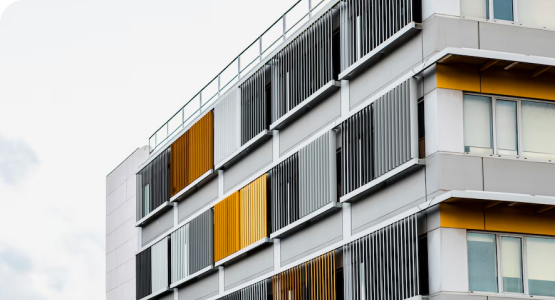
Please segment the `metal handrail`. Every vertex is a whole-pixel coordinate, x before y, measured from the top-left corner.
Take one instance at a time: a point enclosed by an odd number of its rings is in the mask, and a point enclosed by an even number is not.
[[[251,71],[249,67],[254,66],[257,61],[261,61],[272,47],[282,44],[286,41],[288,33],[299,25],[308,22],[312,16],[312,12],[319,8],[325,3],[334,1],[332,0],[299,0],[290,8],[275,22],[269,27],[254,41],[247,47],[193,97],[167,121],[160,127],[155,132],[149,139],[150,153],[162,145],[177,132],[188,124],[196,115],[200,115],[205,107],[211,105],[213,101],[220,98],[221,94],[226,91],[226,88],[231,87],[235,80],[239,81],[245,73]],[[299,17],[293,24],[287,28],[287,15],[302,2],[306,2],[306,13]],[[270,45],[263,49],[263,38],[273,27],[281,23],[282,25],[281,35],[276,38]],[[241,57],[256,44],[258,44],[258,53],[243,69],[241,65]],[[227,82],[222,85],[222,74],[235,64],[237,64],[235,75]],[[216,83],[217,79],[217,90],[214,95],[204,95],[205,90],[211,85]],[[181,122],[174,128],[170,129],[170,123],[181,113]],[[193,111],[186,114],[187,107],[193,109]],[[203,102],[203,96],[211,97],[207,100]],[[313,8],[312,2],[320,1]]]

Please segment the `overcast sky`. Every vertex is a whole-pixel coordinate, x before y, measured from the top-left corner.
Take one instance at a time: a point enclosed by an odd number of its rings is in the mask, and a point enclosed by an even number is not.
[[[137,148],[147,144],[149,136],[201,88],[297,0],[36,0],[0,1],[0,9],[3,13],[0,22],[0,300],[96,300],[105,298],[105,176]]]

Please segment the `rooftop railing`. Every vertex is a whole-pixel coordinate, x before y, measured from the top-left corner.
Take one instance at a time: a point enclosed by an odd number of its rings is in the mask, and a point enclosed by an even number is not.
[[[289,37],[310,20],[313,14],[323,8],[328,3],[338,1],[336,0],[301,0],[296,3],[244,50],[215,77],[167,121],[149,138],[149,144],[151,153],[164,144],[180,130],[184,128],[209,107],[223,94],[236,83],[252,71],[255,66],[286,41]]]

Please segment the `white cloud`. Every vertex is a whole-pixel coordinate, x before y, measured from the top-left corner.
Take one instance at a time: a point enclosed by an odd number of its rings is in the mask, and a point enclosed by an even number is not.
[[[25,179],[34,168],[35,168],[39,161],[35,152],[26,142],[20,139],[8,139],[0,134],[0,180],[1,180],[8,184],[16,184]]]

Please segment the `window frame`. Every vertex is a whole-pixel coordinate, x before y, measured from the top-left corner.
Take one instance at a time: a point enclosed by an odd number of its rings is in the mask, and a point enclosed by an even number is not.
[[[461,12],[461,17],[468,19],[480,20],[484,20],[503,23],[508,24],[520,24],[518,21],[518,0],[512,0],[513,8],[513,19],[512,21],[499,19],[495,19],[494,16],[494,0],[485,0],[488,4],[488,13],[486,19],[478,18],[480,17],[464,16]],[[463,1],[465,0],[460,0]]]
[[[493,154],[485,154],[473,152],[467,152],[465,148],[464,154],[495,156],[501,157],[522,158],[527,160],[548,161],[555,161],[555,153],[539,153],[543,157],[526,156],[526,152],[523,151],[523,133],[522,110],[522,101],[545,103],[555,105],[555,101],[549,101],[525,98],[518,97],[504,96],[471,92],[463,92],[463,103],[465,95],[471,95],[476,96],[489,97],[491,101],[491,108],[492,136]],[[516,106],[517,142],[517,155],[504,154],[500,154],[499,151],[497,137],[498,139],[497,120],[497,100],[516,102]],[[466,149],[466,141],[463,141],[464,146]]]
[[[521,234],[502,232],[483,231],[473,230],[467,230],[466,236],[470,233],[485,234],[494,234],[496,243],[496,261],[497,265],[496,267],[497,273],[498,289],[498,293],[478,291],[470,291],[468,292],[491,295],[500,295],[516,296],[514,295],[532,297],[550,297],[548,296],[533,295],[529,294],[528,274],[527,249],[527,238],[538,238],[555,240],[555,237],[529,234]],[[519,238],[521,241],[521,263],[523,287],[523,293],[508,292],[504,291],[502,272],[501,251],[501,237],[506,237]],[[467,249],[467,256],[468,254],[468,247]]]

